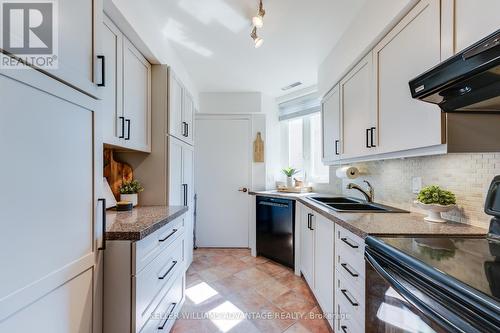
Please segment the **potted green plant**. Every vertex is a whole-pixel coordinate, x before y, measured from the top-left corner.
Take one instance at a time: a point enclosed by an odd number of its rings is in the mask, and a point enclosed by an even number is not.
[[[128,182],[126,181],[123,182],[120,188],[120,200],[122,201],[126,201],[130,202],[134,205],[132,206],[137,206],[138,202],[138,193],[142,192],[144,189],[142,185],[137,180],[133,180]]]
[[[286,185],[287,183],[287,188],[292,188],[293,186],[293,176],[299,172],[300,171],[291,167],[286,167],[288,168],[282,169],[282,172],[286,175],[287,179]]]
[[[417,197],[416,204],[421,208],[427,210],[428,216],[424,220],[431,222],[442,223],[447,221],[441,218],[441,213],[448,211],[456,207],[456,199],[455,195],[451,192],[443,189],[436,185],[433,185],[422,188]]]

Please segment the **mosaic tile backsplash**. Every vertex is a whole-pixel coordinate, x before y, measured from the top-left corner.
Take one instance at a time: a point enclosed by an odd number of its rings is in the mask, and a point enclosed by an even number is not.
[[[367,180],[375,187],[375,201],[407,210],[426,213],[413,205],[416,195],[412,190],[412,177],[422,177],[422,186],[436,184],[455,193],[457,198],[457,209],[444,214],[443,217],[450,220],[488,228],[490,217],[484,213],[484,202],[489,185],[494,176],[500,174],[500,153],[475,153],[473,154],[453,154],[412,158],[376,161],[351,164],[359,168],[361,176],[352,182],[365,186],[362,180]],[[350,180],[339,180],[335,175],[336,167],[331,167],[330,178],[330,192],[339,193],[350,196],[361,197],[358,191],[345,189]]]

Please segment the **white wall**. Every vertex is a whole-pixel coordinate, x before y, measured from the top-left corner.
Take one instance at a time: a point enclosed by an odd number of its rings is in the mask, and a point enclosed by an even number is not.
[[[375,46],[378,42],[415,4],[419,0],[378,0],[376,1],[367,1],[344,34],[320,66],[318,74],[318,90],[321,97],[325,94],[366,54]]]
[[[259,92],[204,92],[200,94],[200,112],[204,113],[227,114],[246,114],[261,113],[263,106],[263,94]]]
[[[155,23],[151,21],[150,17],[145,14],[144,6],[146,6],[148,2],[141,1],[119,0],[104,0],[104,10],[105,12],[131,41],[144,55],[149,61],[155,64],[166,64],[172,68],[192,95],[196,105],[199,105],[199,92],[192,80],[186,68],[171,46],[169,42]]]

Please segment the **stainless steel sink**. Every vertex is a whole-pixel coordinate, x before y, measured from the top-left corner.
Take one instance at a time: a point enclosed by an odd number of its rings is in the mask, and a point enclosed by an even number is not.
[[[376,203],[372,203],[358,199],[353,198],[341,197],[311,197],[310,199],[320,204],[325,206],[338,212],[346,212],[353,213],[357,212],[384,213],[409,213],[407,211],[393,207],[380,204]]]

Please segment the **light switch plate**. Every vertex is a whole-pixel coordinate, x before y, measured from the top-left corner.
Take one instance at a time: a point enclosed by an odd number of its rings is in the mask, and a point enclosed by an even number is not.
[[[413,177],[412,180],[412,192],[416,194],[418,194],[420,191],[422,187],[422,178],[420,177]]]

